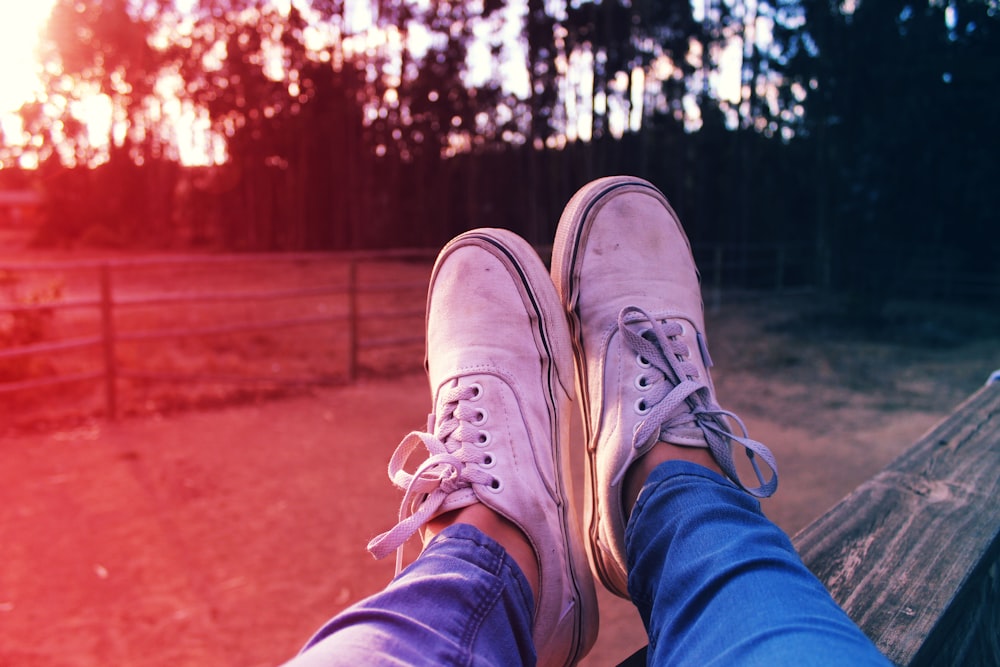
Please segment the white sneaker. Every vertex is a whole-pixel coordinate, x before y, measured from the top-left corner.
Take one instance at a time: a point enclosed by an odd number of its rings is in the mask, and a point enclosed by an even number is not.
[[[583,187],[569,202],[559,222],[553,251],[552,276],[569,318],[587,446],[585,508],[588,553],[593,570],[610,591],[628,598],[624,533],[627,520],[622,495],[624,476],[631,465],[659,441],[685,446],[708,448],[724,472],[739,486],[760,497],[772,494],[777,486],[776,464],[767,447],[748,438],[741,420],[718,407],[709,371],[711,363],[706,342],[700,281],[686,234],[664,196],[649,183],[635,177],[602,178]],[[760,485],[749,489],[739,479],[732,456],[732,443],[745,446]],[[755,458],[762,458],[773,473],[766,482]],[[740,436],[731,431],[730,420],[740,429]]]
[[[434,403],[427,432],[410,433],[395,451],[388,470],[395,485],[406,491],[397,526],[374,539],[368,548],[379,558],[397,549],[397,569],[401,566],[402,544],[433,516],[479,502],[499,513],[519,527],[534,547],[539,567],[540,588],[534,616],[534,638],[540,665],[572,665],[589,651],[597,634],[597,602],[576,516],[569,492],[568,413],[573,392],[572,352],[565,317],[547,271],[532,247],[510,231],[486,229],[463,233],[441,250],[430,280],[427,309],[427,367]],[[422,444],[431,456],[411,474],[403,470],[404,464]]]

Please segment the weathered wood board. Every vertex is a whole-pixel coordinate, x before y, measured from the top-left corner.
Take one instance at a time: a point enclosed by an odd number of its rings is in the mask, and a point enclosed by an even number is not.
[[[891,660],[899,665],[1000,665],[1000,435],[1000,381],[982,388],[896,460],[792,539],[806,564],[827,585],[836,600]]]

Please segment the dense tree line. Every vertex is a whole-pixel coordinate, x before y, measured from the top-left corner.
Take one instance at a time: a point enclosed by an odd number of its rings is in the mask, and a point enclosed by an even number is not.
[[[30,143],[7,145],[0,156],[9,165],[33,155],[49,207],[41,241],[244,250],[307,250],[438,245],[460,230],[485,225],[512,228],[537,244],[549,243],[563,203],[582,183],[601,175],[630,172],[651,179],[671,197],[695,243],[795,243],[815,255],[815,281],[864,297],[862,307],[875,307],[891,295],[922,289],[912,283],[926,265],[960,274],[998,277],[998,235],[992,204],[998,145],[993,109],[1000,56],[1000,8],[994,0],[751,0],[559,2],[528,0],[521,15],[511,2],[301,0],[284,6],[270,0],[199,0],[182,13],[169,0],[57,0],[44,55],[47,96],[21,110]],[[101,91],[113,110],[110,146],[95,142],[76,101]],[[177,119],[204,129],[199,150],[217,161],[212,166],[182,167]]]

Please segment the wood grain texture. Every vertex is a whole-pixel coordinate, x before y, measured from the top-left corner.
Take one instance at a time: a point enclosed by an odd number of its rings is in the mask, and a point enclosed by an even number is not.
[[[1000,601],[997,579],[1000,556],[1000,382],[982,388],[884,470],[866,482],[792,539],[807,566],[826,584],[834,598],[892,661],[899,665],[999,665]]]

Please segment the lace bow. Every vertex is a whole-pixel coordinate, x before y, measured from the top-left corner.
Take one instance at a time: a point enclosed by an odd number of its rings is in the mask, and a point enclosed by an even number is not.
[[[471,404],[482,396],[482,385],[474,384],[446,389],[436,416],[431,415],[431,421],[436,423],[433,433],[412,431],[400,442],[389,462],[388,473],[393,484],[405,492],[400,507],[397,525],[374,538],[368,544],[368,551],[378,560],[396,550],[396,574],[402,569],[403,546],[424,524],[438,514],[448,497],[475,484],[493,486],[497,481],[479,466],[490,464],[491,455],[483,449],[489,443],[489,433],[478,428],[484,424],[488,416],[484,408],[478,408]],[[430,455],[412,474],[404,470],[406,463],[422,444]],[[446,509],[455,509],[475,502],[471,494],[469,499],[449,505]]]
[[[769,497],[777,489],[777,469],[774,456],[764,444],[750,438],[745,425],[739,417],[715,404],[706,381],[701,380],[696,365],[690,361],[690,350],[680,337],[684,332],[682,325],[674,320],[656,320],[639,307],[625,307],[619,315],[619,331],[626,345],[636,354],[639,365],[651,371],[638,376],[637,383],[644,393],[634,408],[644,418],[637,424],[632,441],[632,453],[613,480],[614,485],[622,480],[628,467],[658,441],[681,442],[704,439],[715,460],[726,475],[740,487],[756,497]],[[745,487],[737,472],[732,450],[733,443],[743,446],[759,484],[755,487]],[[770,479],[766,480],[758,462],[759,457],[771,471]],[[739,429],[739,434],[732,432],[726,422],[728,417]],[[710,365],[706,350],[699,339],[706,365]]]

